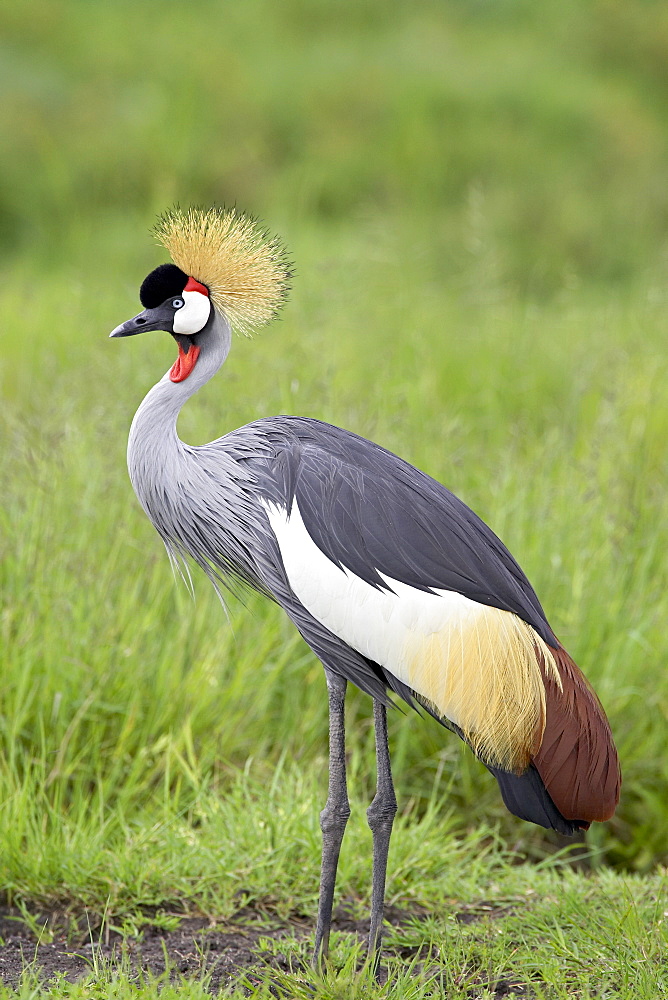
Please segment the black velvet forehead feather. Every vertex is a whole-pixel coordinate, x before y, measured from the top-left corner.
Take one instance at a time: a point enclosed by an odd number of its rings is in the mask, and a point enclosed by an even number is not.
[[[188,280],[188,276],[178,267],[172,263],[164,263],[155,268],[144,280],[141,286],[139,295],[143,308],[154,308],[160,305],[168,298],[182,293]]]

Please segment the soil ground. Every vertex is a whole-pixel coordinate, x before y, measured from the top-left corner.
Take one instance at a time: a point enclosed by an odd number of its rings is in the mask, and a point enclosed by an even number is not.
[[[18,911],[0,907],[0,982],[10,988],[18,985],[24,967],[29,964],[38,970],[44,984],[59,976],[73,981],[92,973],[96,959],[109,967],[122,963],[138,975],[142,972],[161,977],[169,967],[172,980],[182,976],[197,978],[206,972],[210,992],[213,996],[245,974],[252,983],[253,973],[267,966],[287,971],[291,968],[288,959],[279,949],[266,951],[261,939],[309,938],[313,931],[311,917],[295,918],[283,923],[247,908],[227,922],[215,922],[203,917],[182,917],[176,930],[147,924],[139,937],[123,938],[117,931],[97,932],[86,927],[84,931],[61,913],[39,913],[33,915],[35,927],[47,927],[47,940],[39,940]],[[344,902],[334,913],[333,930],[356,934],[363,941],[368,923],[353,919]],[[521,983],[504,981],[489,985],[496,1000],[511,996],[526,997],[531,995]],[[482,904],[457,914],[458,920],[467,923],[482,916],[495,917],[494,906]],[[415,920],[416,914],[387,906],[385,919],[398,927],[408,919]],[[417,948],[405,948],[397,952],[398,957],[408,960],[418,955],[420,965],[429,964],[428,950],[422,955]]]

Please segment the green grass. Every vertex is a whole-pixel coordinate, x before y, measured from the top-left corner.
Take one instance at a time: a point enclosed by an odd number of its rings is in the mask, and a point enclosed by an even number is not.
[[[557,633],[593,682],[609,715],[625,771],[622,798],[615,820],[588,833],[594,875],[534,867],[558,845],[542,831],[507,816],[493,780],[459,743],[432,721],[396,711],[390,721],[393,761],[403,813],[392,847],[390,898],[429,906],[436,940],[447,939],[449,996],[514,970],[541,996],[660,996],[663,875],[668,824],[666,490],[666,214],[668,22],[663,4],[520,2],[395,4],[305,1],[180,5],[27,1],[2,10],[0,134],[4,153],[0,192],[2,363],[0,518],[2,686],[0,690],[0,885],[13,903],[109,914],[118,926],[135,927],[144,907],[186,906],[225,917],[249,897],[281,914],[313,912],[317,885],[318,813],[326,791],[326,699],[322,670],[277,609],[253,596],[225,613],[202,578],[195,603],[173,579],[159,540],[134,499],[123,465],[128,424],[143,394],[173,361],[169,338],[159,335],[109,343],[105,333],[137,310],[137,285],[162,256],[145,233],[155,214],[173,202],[236,202],[281,232],[296,263],[295,291],[281,321],[252,342],[237,340],[225,371],[186,408],[179,426],[184,439],[199,443],[258,416],[284,411],[316,416],[372,437],[448,484],[501,535],[532,579]],[[367,905],[369,844],[362,809],[373,793],[373,737],[368,699],[352,691],[348,708],[356,818],[343,851],[340,892]],[[456,907],[505,896],[522,902],[500,919],[456,925]],[[130,996],[127,976],[103,969],[88,985],[57,989]],[[416,969],[400,986],[405,996],[429,995]],[[343,996],[350,985],[345,972],[314,995]],[[340,940],[338,962],[352,969],[349,941]],[[275,804],[269,824],[260,813],[267,793]],[[38,995],[28,970],[20,996]]]
[[[442,818],[437,798],[421,817],[408,811],[398,817],[387,900],[405,909],[420,904],[414,918],[386,931],[388,985],[374,984],[359,947],[349,934],[334,933],[330,967],[320,976],[308,969],[311,941],[299,935],[259,940],[265,958],[277,952],[286,955],[293,971],[288,974],[262,964],[227,989],[224,995],[267,997],[424,997],[446,995],[454,1000],[491,997],[496,986],[504,982],[524,987],[536,998],[660,997],[668,986],[665,872],[651,876],[622,876],[608,869],[592,876],[571,870],[564,858],[537,865],[518,865],[485,828],[457,839]],[[107,841],[111,851],[91,843],[88,856],[98,859],[85,878],[93,893],[124,883],[137,900],[150,904],[162,897],[165,912],[185,897],[216,917],[230,913],[242,903],[259,899],[272,922],[314,906],[317,876],[310,857],[317,848],[317,825],[311,803],[319,777],[305,778],[302,768],[282,767],[269,787],[258,784],[252,775],[239,776],[227,796],[203,795],[192,815],[176,818],[171,810],[154,810],[151,834]],[[50,996],[155,996],[205,996],[207,973],[168,986],[169,963],[159,979],[132,973],[127,959],[119,964],[93,958],[90,975],[77,984],[50,982]],[[340,870],[340,889],[361,914],[367,909],[370,837],[360,801],[356,799]],[[27,965],[23,983],[16,990],[0,989],[0,998],[38,996],[37,963]],[[114,913],[113,888],[104,921],[129,936],[141,930],[142,920]],[[156,862],[139,872],[139,852]],[[107,881],[100,887],[98,867],[104,867]],[[266,892],[267,874],[271,873],[272,895]]]

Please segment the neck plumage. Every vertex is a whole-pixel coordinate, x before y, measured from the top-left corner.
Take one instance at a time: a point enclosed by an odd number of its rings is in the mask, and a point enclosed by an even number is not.
[[[135,414],[130,431],[127,456],[129,474],[137,496],[151,517],[156,490],[164,496],[164,490],[172,482],[178,482],[178,468],[185,454],[186,447],[178,436],[176,426],[178,415],[185,402],[218,371],[227,357],[231,341],[230,327],[224,317],[214,312],[211,325],[198,335],[200,354],[192,372],[183,382],[173,383],[167,374],[149,391]]]

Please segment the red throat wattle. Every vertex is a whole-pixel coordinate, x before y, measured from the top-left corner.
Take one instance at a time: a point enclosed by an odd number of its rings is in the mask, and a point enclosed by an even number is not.
[[[179,342],[178,349],[178,356],[169,373],[170,380],[173,382],[180,382],[184,380],[191,374],[200,353],[200,347],[192,343],[186,355],[182,345]]]

